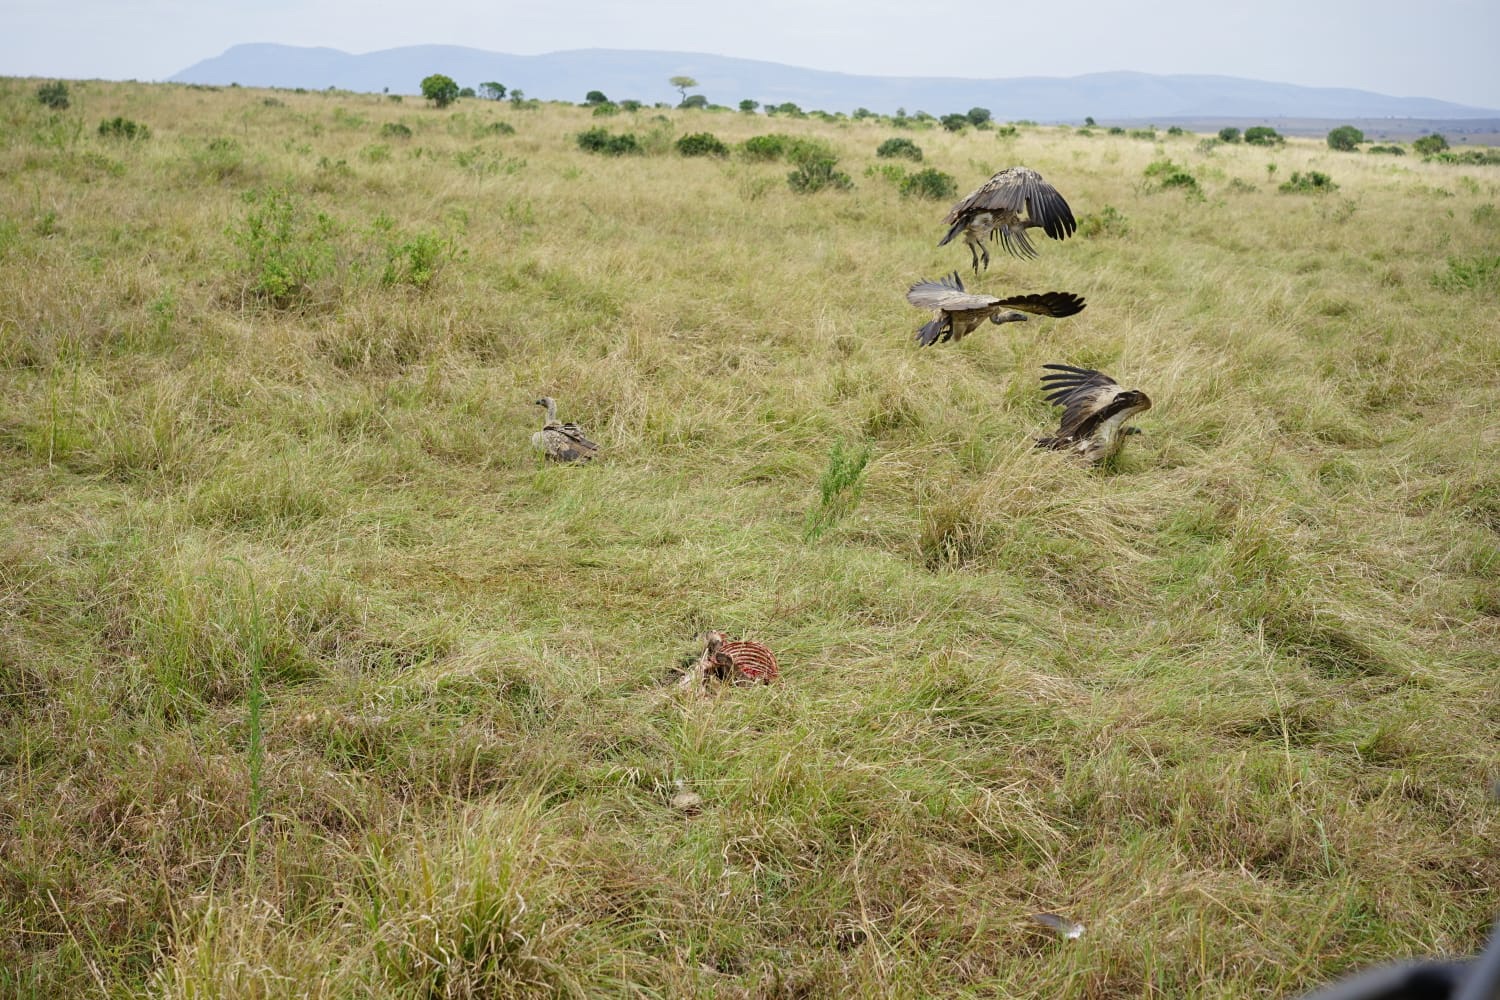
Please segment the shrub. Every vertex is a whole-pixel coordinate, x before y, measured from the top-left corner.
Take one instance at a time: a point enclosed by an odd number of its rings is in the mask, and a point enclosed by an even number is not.
[[[46,107],[56,110],[66,110],[70,105],[69,90],[65,82],[55,81],[39,86],[36,92],[36,99]]]
[[[619,102],[619,106],[623,111],[630,112],[634,112],[638,111],[642,108],[642,104],[639,100],[627,99]]]
[[[410,139],[413,134],[412,130],[405,124],[397,122],[384,123],[379,131],[379,137],[393,139]]]
[[[1405,149],[1398,145],[1373,145],[1367,149],[1367,153],[1376,154],[1395,155],[1399,156],[1407,154]]]
[[[951,175],[932,168],[927,168],[901,179],[899,190],[902,196],[934,200],[946,200],[955,197],[958,192],[955,178]]]
[[[793,191],[806,194],[817,192],[830,187],[837,190],[851,190],[854,185],[849,175],[835,169],[837,161],[832,155],[810,155],[801,158],[797,169],[788,174],[788,183]]]
[[[273,308],[288,308],[305,300],[314,282],[331,271],[334,263],[334,251],[330,240],[333,230],[332,220],[321,212],[310,220],[298,200],[286,189],[247,192],[244,198],[248,208],[240,224],[229,229],[229,236],[241,253],[240,269],[248,280],[248,290],[251,297]]]
[[[1224,143],[1237,143],[1241,141],[1241,133],[1239,129],[1235,127],[1225,127],[1220,129],[1217,135],[1219,140]]]
[[[948,131],[957,132],[962,130],[965,126],[970,124],[970,121],[966,115],[954,113],[942,116],[940,120],[941,125]]]
[[[1108,127],[1107,134],[1114,136],[1123,135],[1125,134],[1125,128],[1118,126]]]
[[[101,121],[98,130],[98,134],[103,137],[130,140],[144,140],[150,137],[150,131],[148,126],[118,116],[113,119]]]
[[[1447,258],[1447,271],[1433,277],[1433,284],[1446,291],[1477,290],[1489,287],[1500,287],[1500,254],[1480,255],[1464,258]]]
[[[1445,137],[1440,134],[1434,133],[1415,140],[1412,144],[1415,151],[1424,156],[1430,156],[1447,149],[1449,145]]]
[[[1267,126],[1253,126],[1244,131],[1244,140],[1247,144],[1268,146],[1282,144],[1285,140],[1275,129]]]
[[[598,90],[591,90],[586,93],[585,102],[586,105],[598,105],[610,103],[608,99],[604,93]]]
[[[1365,141],[1362,131],[1351,125],[1343,125],[1330,130],[1326,137],[1327,145],[1332,149],[1339,151],[1356,151],[1359,143]]]
[[[1153,127],[1146,129],[1142,129],[1130,130],[1128,134],[1131,138],[1154,141],[1156,137],[1156,133]]]
[[[682,136],[676,140],[675,147],[680,155],[693,157],[702,156],[725,157],[729,155],[729,147],[711,133],[701,132]]]
[[[787,141],[787,137],[777,134],[769,134],[749,138],[740,145],[740,153],[745,159],[755,161],[772,161],[780,159],[785,153]]]
[[[1460,151],[1445,151],[1437,153],[1430,158],[1436,162],[1453,165],[1488,166],[1500,164],[1500,150],[1488,148],[1473,148]]]
[[[605,117],[617,115],[619,111],[619,106],[612,102],[604,102],[593,106],[592,114],[596,117]]]
[[[1336,190],[1337,186],[1329,176],[1318,171],[1309,171],[1306,173],[1294,172],[1288,180],[1280,185],[1278,190],[1284,193],[1326,193]]]
[[[245,168],[245,157],[240,145],[235,139],[224,137],[216,137],[208,142],[203,149],[194,153],[192,157],[193,162],[199,173],[205,177],[217,181],[221,181],[240,173]]]
[[[686,97],[678,106],[681,109],[702,109],[708,107],[708,101],[705,95],[699,94],[694,94]]]
[[[502,99],[506,96],[507,89],[504,85],[494,81],[481,83],[478,89],[478,96],[484,99],[497,101]]]
[[[1189,192],[1197,192],[1199,187],[1195,177],[1184,168],[1168,160],[1160,160],[1152,163],[1145,169],[1144,174],[1148,181],[1158,189],[1179,188]]]
[[[398,232],[389,216],[382,214],[376,219],[373,227],[382,244],[384,261],[379,280],[384,287],[407,286],[422,292],[430,287],[448,262],[463,257],[451,238],[428,232],[405,234]]]
[[[846,448],[841,438],[835,442],[830,452],[828,466],[819,481],[819,505],[808,512],[804,525],[804,540],[814,541],[857,506],[862,494],[864,473],[871,457],[871,447],[867,442],[858,448]]]
[[[759,107],[759,103],[751,99],[745,99],[740,101],[738,106],[740,111],[746,113],[753,113]]]
[[[1008,124],[995,128],[996,136],[1003,139],[1013,138],[1019,134],[1018,128],[1013,124]]]
[[[883,158],[902,157],[918,163],[923,159],[922,150],[911,140],[901,137],[886,139],[876,150],[876,156]]]
[[[456,101],[460,95],[460,89],[454,80],[443,74],[432,74],[422,80],[420,85],[422,96],[433,103],[437,108],[444,108]]]
[[[1167,129],[1167,135],[1172,136],[1179,136],[1185,134],[1185,130],[1179,126],[1173,125]]]
[[[613,134],[601,127],[596,127],[578,134],[577,141],[580,148],[586,151],[606,155],[616,156],[642,153],[643,151],[637,138],[633,133]]]
[[[1094,238],[1104,236],[1124,236],[1130,228],[1126,219],[1114,206],[1105,206],[1100,212],[1086,215],[1079,221],[1078,235],[1085,238]]]
[[[978,107],[973,107],[968,111],[966,116],[969,122],[977,127],[990,122],[991,118],[991,113],[989,109]]]
[[[495,121],[482,126],[476,130],[476,137],[482,138],[487,136],[500,135],[513,135],[517,132],[512,125],[504,121]]]

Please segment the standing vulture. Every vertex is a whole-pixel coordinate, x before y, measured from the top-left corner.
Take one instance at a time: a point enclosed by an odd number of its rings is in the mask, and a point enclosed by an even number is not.
[[[596,456],[599,446],[587,438],[577,424],[572,422],[561,423],[556,420],[556,402],[551,396],[535,400],[535,405],[545,407],[546,413],[543,428],[532,435],[531,441],[534,448],[543,452],[549,461],[566,462],[588,462]]]
[[[1037,446],[1066,452],[1096,464],[1108,460],[1120,450],[1124,435],[1136,430],[1123,428],[1126,420],[1151,408],[1151,400],[1143,391],[1122,389],[1111,377],[1095,370],[1060,364],[1043,365],[1053,373],[1042,376],[1041,380],[1047,401],[1065,407],[1060,426],[1054,436],[1037,439]]]
[[[912,285],[907,292],[908,301],[914,306],[936,310],[935,317],[917,331],[916,338],[920,345],[927,346],[939,341],[960,340],[987,319],[994,324],[1025,321],[1027,313],[1058,318],[1074,315],[1083,310],[1086,300],[1071,293],[1057,291],[1000,298],[986,294],[966,292],[957,271],[940,281],[925,280]]]
[[[1042,228],[1048,237],[1059,241],[1073,234],[1078,226],[1064,197],[1034,170],[1019,165],[998,171],[984,184],[957,203],[943,221],[951,227],[938,246],[945,245],[961,232],[970,250],[975,274],[979,272],[981,256],[986,270],[991,259],[984,241],[998,234],[1002,246],[1016,257],[1035,258],[1037,253],[1025,231],[1029,228]]]

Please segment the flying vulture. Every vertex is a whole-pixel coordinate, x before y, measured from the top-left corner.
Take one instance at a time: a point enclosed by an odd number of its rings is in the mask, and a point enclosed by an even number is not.
[[[1037,446],[1063,451],[1097,464],[1114,456],[1120,449],[1125,435],[1136,430],[1123,427],[1126,420],[1152,407],[1151,399],[1142,391],[1122,389],[1111,377],[1095,370],[1060,364],[1043,365],[1052,372],[1040,378],[1047,401],[1064,407],[1060,427],[1054,436],[1037,439]]]
[[[1085,307],[1085,299],[1071,293],[1057,291],[1000,298],[986,294],[966,292],[957,271],[940,281],[925,280],[912,285],[907,294],[908,301],[914,306],[936,310],[936,316],[917,331],[916,338],[920,345],[927,346],[939,341],[959,340],[980,326],[985,319],[995,324],[1024,321],[1027,313],[1058,318],[1075,315]]]
[[[1042,228],[1048,237],[1059,241],[1073,234],[1077,227],[1072,211],[1058,191],[1035,171],[1027,167],[1017,166],[1001,170],[955,205],[943,221],[951,227],[938,246],[944,246],[961,232],[971,252],[975,274],[980,270],[981,254],[984,267],[988,269],[990,258],[984,240],[997,236],[1007,251],[1020,258],[1035,258],[1037,253],[1026,232],[1027,228]]]
[[[587,438],[579,426],[574,422],[559,423],[556,418],[556,402],[551,396],[535,400],[535,405],[545,407],[546,415],[542,429],[533,434],[531,440],[534,448],[543,452],[549,461],[566,462],[588,462],[596,456],[599,446]]]

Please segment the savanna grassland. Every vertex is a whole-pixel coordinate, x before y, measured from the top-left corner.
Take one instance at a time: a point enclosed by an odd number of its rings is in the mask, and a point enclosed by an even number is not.
[[[1307,139],[1269,148],[1021,125],[1016,135],[700,111],[621,112],[465,100],[446,111],[369,95],[75,82],[68,110],[43,107],[30,80],[0,88],[0,996],[318,997],[657,996],[1285,997],[1384,958],[1476,950],[1496,912],[1500,624],[1500,169],[1333,150]],[[1033,166],[1068,197],[1081,231],[1025,263],[1003,255],[970,286],[990,293],[1072,290],[1090,302],[1078,317],[983,328],[960,343],[918,350],[906,286],[969,264],[963,246],[935,247],[948,201],[904,197],[877,146],[899,134],[965,191],[1008,164]],[[1057,424],[1036,383],[1043,362],[1098,366],[1156,401],[1111,468],[1085,469],[1030,444]],[[826,143],[854,189],[792,191],[786,161],[679,156],[672,140],[706,130],[730,146],[772,132]],[[766,641],[782,660],[780,684],[693,694],[672,684],[706,628]],[[547,393],[605,449],[590,467],[545,466],[529,446]],[[643,152],[611,158],[579,149],[578,132],[635,133]],[[1078,942],[1044,936],[1026,915],[1061,911],[1088,926]],[[1281,184],[1315,170],[1336,183],[1284,194]],[[701,812],[673,809],[678,788],[701,795]]]

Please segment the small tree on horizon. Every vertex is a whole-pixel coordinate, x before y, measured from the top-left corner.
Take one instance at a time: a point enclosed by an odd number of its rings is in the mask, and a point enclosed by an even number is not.
[[[421,80],[421,92],[424,98],[432,102],[439,109],[444,108],[453,103],[460,96],[460,88],[452,78],[441,74],[433,74]]]
[[[485,99],[497,101],[503,99],[506,95],[507,89],[504,85],[493,81],[481,83],[478,88],[478,96]]]
[[[746,113],[753,113],[759,106],[759,102],[749,99],[744,99],[739,102],[739,110]]]
[[[693,108],[700,109],[708,106],[707,98],[701,94],[688,95],[678,106],[680,108]]]
[[[991,113],[989,109],[978,107],[973,107],[968,111],[966,116],[969,122],[975,126],[980,126],[991,120]]]
[[[669,78],[669,84],[680,91],[682,101],[685,102],[687,98],[687,89],[699,86],[698,82],[690,76],[680,75]]]
[[[1445,137],[1437,132],[1415,140],[1412,144],[1414,150],[1424,156],[1430,156],[1448,149],[1449,145]]]
[[[586,93],[585,102],[586,105],[600,105],[608,103],[608,99],[604,93],[598,90],[591,90]]]
[[[1351,125],[1344,125],[1332,129],[1327,135],[1326,139],[1328,146],[1332,149],[1340,151],[1356,151],[1359,143],[1363,142],[1365,138],[1362,131]]]

